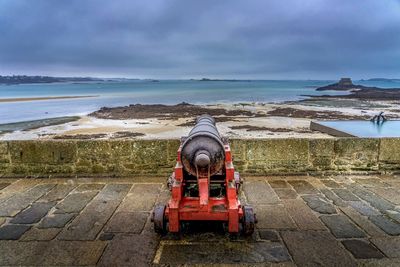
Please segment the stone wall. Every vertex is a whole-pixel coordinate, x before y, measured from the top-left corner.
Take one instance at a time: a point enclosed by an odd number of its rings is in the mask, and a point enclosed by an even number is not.
[[[50,176],[54,177],[75,176],[83,177],[94,176],[127,176],[150,175],[165,176],[169,175],[175,165],[176,151],[179,145],[179,140],[73,140],[69,141],[57,140],[49,140],[41,141],[33,140],[31,141],[10,141],[0,142],[0,177],[46,177]],[[243,174],[250,175],[301,173],[314,172],[347,172],[362,171],[395,172],[400,171],[400,138],[371,139],[367,138],[340,138],[336,139],[234,139],[230,141],[233,154],[235,167]]]

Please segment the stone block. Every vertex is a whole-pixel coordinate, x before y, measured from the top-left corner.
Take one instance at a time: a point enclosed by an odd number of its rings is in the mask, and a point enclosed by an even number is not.
[[[363,138],[341,138],[339,139],[335,139],[334,148],[335,154],[334,163],[338,169],[349,170],[355,169],[356,170],[378,170],[379,144],[379,139]]]
[[[99,192],[95,191],[91,191],[79,192],[72,191],[69,195],[56,205],[55,209],[56,207],[55,213],[79,213],[94,197]]]
[[[107,224],[104,231],[114,233],[129,233],[140,234],[150,214],[151,213],[145,212],[116,212]]]
[[[159,241],[159,237],[155,235],[150,236],[134,234],[136,235],[117,235],[112,239],[104,252],[98,265],[99,266],[151,266]]]
[[[307,139],[258,139],[256,140],[243,140],[246,144],[246,157],[248,168],[258,168],[261,166],[268,170],[291,172],[298,172],[301,170],[305,170],[309,168],[308,141]]]
[[[55,204],[55,202],[49,202],[47,203],[34,203],[28,208],[19,213],[12,219],[11,219],[10,223],[17,224],[31,224],[39,222],[49,211]]]
[[[319,170],[327,170],[332,169],[334,154],[334,139],[311,139],[309,142],[310,164],[311,163],[313,168]]]
[[[303,199],[311,209],[322,214],[333,214],[337,213],[335,208],[326,198],[321,195],[305,195],[301,197],[303,198]]]
[[[272,188],[276,189],[277,188],[282,189],[280,188],[284,188],[288,189],[291,188],[289,184],[288,185],[287,181],[283,180],[268,180],[268,182]]]
[[[72,141],[53,141],[42,141],[37,140],[33,141],[13,141],[9,142],[9,147],[12,164],[19,163],[28,163],[35,164],[39,163],[46,164],[56,164],[71,163],[75,161],[76,157],[76,143]]]
[[[18,240],[25,232],[29,230],[31,226],[27,225],[19,225],[7,224],[9,225],[4,225],[0,227],[0,240]]]
[[[267,240],[273,242],[278,242],[280,241],[279,234],[278,235],[277,231],[271,230],[259,230],[259,235],[262,240]]]
[[[355,261],[329,232],[323,231],[283,231],[281,235],[296,265],[301,266],[358,266]]]
[[[287,181],[291,184],[298,194],[316,194],[320,192],[315,188],[308,182],[304,180],[290,180],[292,181]]]
[[[395,235],[400,235],[400,223],[397,222],[386,217],[382,215],[372,215],[374,216],[369,216],[369,218],[374,224],[380,228],[385,232],[390,235],[397,236]]]
[[[348,190],[343,188],[338,188],[336,189],[332,189],[333,192],[339,197],[343,200],[346,201],[357,201],[361,200]]]
[[[247,199],[250,204],[258,205],[275,204],[280,202],[279,198],[271,187],[266,181],[262,180],[261,181],[257,181],[245,182],[243,188],[244,191]]]
[[[298,195],[293,189],[285,188],[276,188],[274,190],[278,196],[281,200],[286,199],[295,199],[299,196]]]
[[[369,220],[364,216],[360,215],[356,210],[351,207],[340,207],[340,210],[348,217],[354,222],[365,232],[370,236],[373,237],[381,237],[386,235],[382,230],[375,225]]]
[[[380,141],[379,159],[381,163],[387,164],[390,165],[394,165],[391,167],[400,167],[400,138],[382,138]]]
[[[152,210],[158,196],[161,188],[161,184],[134,184],[130,191],[119,207],[118,211],[130,212],[139,211],[146,211],[148,212]]]
[[[331,231],[335,237],[340,238],[361,238],[366,237],[365,233],[355,226],[346,216],[342,215],[323,215],[319,217],[324,223]]]
[[[330,188],[342,188],[342,185],[331,179],[321,179],[320,181],[326,186]]]
[[[52,189],[56,185],[52,184],[39,184],[27,191],[14,195],[3,202],[0,203],[0,216],[14,216],[22,210],[29,206],[33,202],[45,194]]]
[[[61,200],[67,196],[76,186],[77,185],[69,184],[58,184],[49,192],[38,200],[36,201],[39,202],[52,202]]]
[[[326,228],[319,219],[302,200],[298,199],[299,200],[284,200],[284,205],[286,209],[291,217],[295,222],[299,229],[304,230],[326,230]]]
[[[343,246],[344,245],[346,249],[352,253],[355,258],[360,259],[382,258],[384,257],[384,255],[370,243],[368,241],[364,240],[346,240],[342,241]]]
[[[128,192],[131,186],[123,184],[107,184],[104,188],[85,208],[74,220],[70,225],[59,234],[58,239],[63,240],[94,240],[100,231]]]
[[[258,222],[257,224],[257,228],[264,229],[295,229],[296,225],[292,219],[283,205],[259,205],[254,207]]]
[[[43,229],[35,228],[31,228],[29,231],[25,232],[25,233],[21,238],[20,240],[23,241],[49,241],[54,239],[61,230],[60,228],[49,228]]]
[[[39,223],[37,227],[40,228],[63,228],[70,220],[76,216],[76,214],[72,213],[54,213],[56,214],[51,214],[43,218],[43,220]]]
[[[384,238],[375,238],[371,239],[372,243],[376,246],[387,256],[391,258],[400,258],[400,237],[386,237]]]

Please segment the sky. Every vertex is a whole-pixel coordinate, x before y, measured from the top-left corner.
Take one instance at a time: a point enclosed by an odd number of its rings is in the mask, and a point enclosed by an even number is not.
[[[64,1],[42,0],[0,0],[0,75],[24,74],[32,75],[116,77],[174,79],[199,78],[260,79],[336,79],[344,76],[356,79],[377,77],[400,78],[400,0],[200,0],[72,0]]]

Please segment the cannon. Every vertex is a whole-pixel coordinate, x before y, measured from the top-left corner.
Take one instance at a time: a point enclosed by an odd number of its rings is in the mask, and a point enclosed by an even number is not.
[[[168,232],[179,233],[183,222],[198,221],[220,221],[226,225],[229,233],[251,235],[254,231],[256,216],[251,207],[240,203],[238,196],[242,181],[239,174],[234,169],[230,147],[227,139],[220,136],[214,118],[208,115],[201,115],[196,120],[196,124],[187,137],[182,137],[177,153],[177,161],[173,173],[168,179],[167,184],[171,192],[171,197],[167,204],[156,205],[152,214],[152,220],[154,224],[154,229],[157,233],[164,234]]]

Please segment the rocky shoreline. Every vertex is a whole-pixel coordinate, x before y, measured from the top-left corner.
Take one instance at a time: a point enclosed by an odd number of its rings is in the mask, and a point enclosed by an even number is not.
[[[305,95],[313,98],[317,97],[320,98],[344,98],[349,99],[372,100],[400,100],[400,88],[387,88],[369,87],[361,85],[357,85],[353,84],[350,78],[342,78],[339,82],[325,86],[317,88],[316,91],[347,91],[350,93],[347,95],[325,95],[319,96]]]

